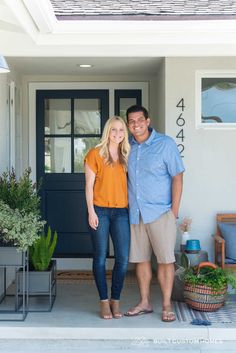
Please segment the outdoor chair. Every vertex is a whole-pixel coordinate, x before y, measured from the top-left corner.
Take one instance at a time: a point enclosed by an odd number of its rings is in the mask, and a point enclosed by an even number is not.
[[[215,252],[215,263],[219,266],[223,268],[236,268],[236,213],[234,214],[217,214],[216,218],[217,224],[217,228],[215,236],[214,234]]]

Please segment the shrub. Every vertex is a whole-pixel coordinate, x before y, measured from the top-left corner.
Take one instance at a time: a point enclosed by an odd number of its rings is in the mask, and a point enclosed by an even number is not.
[[[14,168],[10,171],[4,172],[0,178],[0,200],[1,200],[14,210],[17,209],[20,211],[23,211],[27,213],[31,213],[40,214],[40,198],[37,193],[37,188],[36,184],[32,182],[30,178],[31,168],[26,169],[21,177],[17,180]]]
[[[10,208],[6,203],[0,200],[0,232],[1,238],[5,243],[9,243],[15,246],[20,250],[24,251],[35,242],[39,238],[38,234],[42,231],[45,221],[41,220],[39,215],[38,215],[33,212],[19,211],[17,208],[15,209]]]

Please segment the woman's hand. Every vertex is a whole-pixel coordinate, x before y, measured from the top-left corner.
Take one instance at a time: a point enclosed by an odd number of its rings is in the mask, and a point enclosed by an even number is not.
[[[97,229],[99,221],[98,220],[97,213],[96,215],[95,211],[93,211],[89,212],[89,214],[88,221],[91,228],[95,230]]]
[[[96,175],[95,174],[86,163],[85,166],[86,188],[85,186],[85,189],[86,199],[88,211],[88,220],[89,224],[92,229],[96,230],[99,222],[98,223],[98,218],[96,213],[94,209],[93,200],[93,189]]]

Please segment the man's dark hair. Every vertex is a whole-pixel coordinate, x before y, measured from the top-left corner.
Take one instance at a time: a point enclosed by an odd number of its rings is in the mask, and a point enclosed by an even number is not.
[[[128,116],[130,113],[141,112],[142,112],[145,118],[147,119],[149,118],[149,114],[147,109],[140,105],[134,105],[130,107],[129,107],[126,112],[126,118],[128,123]]]

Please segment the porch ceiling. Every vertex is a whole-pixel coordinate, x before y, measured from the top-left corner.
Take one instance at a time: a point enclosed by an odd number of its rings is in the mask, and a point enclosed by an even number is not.
[[[26,75],[76,75],[85,76],[119,75],[151,75],[156,73],[159,65],[161,62],[162,58],[101,58],[87,57],[83,58],[79,57],[25,57],[6,57],[9,67],[17,71],[18,73]],[[81,64],[91,64],[92,68],[83,69],[78,66]]]

